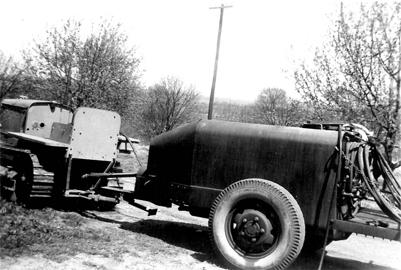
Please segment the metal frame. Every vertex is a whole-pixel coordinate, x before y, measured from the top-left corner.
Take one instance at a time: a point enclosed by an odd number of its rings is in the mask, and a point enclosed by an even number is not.
[[[370,225],[351,221],[335,220],[332,223],[333,230],[334,229],[344,232],[354,233],[361,234],[374,237],[377,237],[390,240],[399,241],[401,242],[401,235],[400,224],[398,224],[398,229],[381,227],[379,226]]]

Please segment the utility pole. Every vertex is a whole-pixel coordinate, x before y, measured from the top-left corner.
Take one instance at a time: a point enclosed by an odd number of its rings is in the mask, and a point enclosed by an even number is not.
[[[219,52],[220,48],[220,44],[222,28],[223,21],[224,9],[232,7],[233,6],[226,6],[223,4],[219,7],[212,7],[209,9],[220,9],[220,15],[219,26],[217,42],[217,46],[215,59],[214,70],[212,85],[211,89],[208,114],[208,120],[212,119],[213,111],[214,96],[215,90],[216,81],[218,65]]]

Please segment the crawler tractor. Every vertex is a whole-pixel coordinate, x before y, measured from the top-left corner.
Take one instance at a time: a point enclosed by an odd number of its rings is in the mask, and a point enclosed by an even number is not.
[[[104,178],[90,177],[90,173],[112,173],[115,167],[119,133],[120,129],[120,116],[114,112],[90,108],[78,108],[75,112],[70,108],[55,102],[23,99],[6,99],[2,101],[0,116],[1,129],[0,160],[1,193],[2,197],[21,202],[28,205],[57,198],[77,198],[99,202],[104,206],[112,206],[119,202],[120,194],[112,191],[118,187],[110,187],[110,181]]]

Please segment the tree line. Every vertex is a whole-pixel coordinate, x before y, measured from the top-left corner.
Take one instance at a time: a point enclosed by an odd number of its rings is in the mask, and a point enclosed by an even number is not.
[[[253,104],[239,104],[227,102],[215,102],[214,117],[218,119],[276,125],[296,126],[308,121],[329,122],[354,122],[363,124],[375,132],[384,147],[393,167],[401,165],[394,157],[398,149],[400,135],[401,107],[401,3],[393,2],[374,2],[369,4],[361,4],[359,12],[351,12],[343,6],[329,29],[328,38],[321,44],[317,44],[314,57],[297,64],[293,76],[295,80],[295,88],[302,98],[296,99],[288,97],[285,90],[268,87],[262,90]],[[198,92],[193,87],[174,77],[163,78],[158,82],[148,87],[143,86],[141,82],[142,72],[140,66],[141,58],[134,49],[128,45],[128,37],[121,29],[120,25],[105,21],[93,26],[90,34],[84,34],[80,22],[69,20],[60,27],[54,27],[47,30],[44,40],[35,41],[33,46],[22,53],[22,63],[17,63],[0,52],[0,98],[25,95],[30,98],[56,100],[72,107],[87,106],[114,110],[122,114],[124,131],[134,135],[149,138],[187,122],[206,117],[207,104],[200,102]]]

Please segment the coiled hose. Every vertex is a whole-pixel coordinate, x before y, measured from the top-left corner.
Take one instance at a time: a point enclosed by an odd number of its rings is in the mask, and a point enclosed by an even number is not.
[[[358,170],[363,181],[370,194],[371,194],[382,211],[395,221],[401,222],[401,187],[391,170],[387,162],[375,146],[366,142],[359,145],[357,152]],[[379,176],[383,176],[382,188],[380,185]]]

